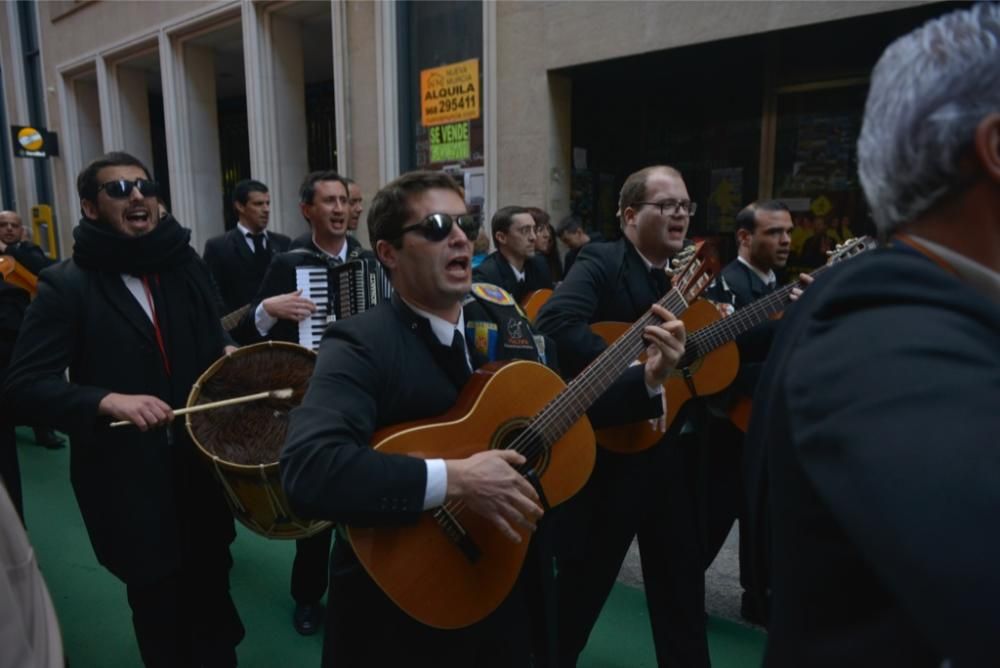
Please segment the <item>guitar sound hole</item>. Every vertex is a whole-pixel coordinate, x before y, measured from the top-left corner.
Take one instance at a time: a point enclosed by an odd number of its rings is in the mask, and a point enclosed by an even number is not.
[[[526,474],[533,469],[536,476],[540,478],[548,467],[550,460],[550,450],[544,441],[539,435],[528,428],[529,420],[525,418],[517,418],[501,425],[494,434],[490,449],[514,449],[524,455],[527,460],[526,464],[520,468],[521,472]]]

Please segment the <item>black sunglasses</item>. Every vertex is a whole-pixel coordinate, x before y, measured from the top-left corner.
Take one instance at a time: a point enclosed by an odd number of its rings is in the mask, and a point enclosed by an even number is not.
[[[158,195],[158,184],[154,181],[140,178],[132,181],[122,179],[110,181],[99,186],[98,191],[104,190],[107,195],[114,199],[124,199],[130,197],[133,188],[137,188],[143,197],[153,197]]]
[[[406,232],[415,231],[421,233],[424,238],[433,242],[439,242],[448,237],[455,222],[470,241],[474,241],[478,237],[481,224],[478,216],[473,214],[464,214],[456,216],[444,213],[435,213],[428,216],[419,222],[402,228],[397,238],[401,238]]]

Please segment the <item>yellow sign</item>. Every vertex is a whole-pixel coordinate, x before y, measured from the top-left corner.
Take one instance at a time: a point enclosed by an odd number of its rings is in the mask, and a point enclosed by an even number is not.
[[[811,212],[815,215],[821,217],[825,216],[831,212],[833,208],[831,201],[825,195],[821,195],[813,200],[810,206]]]
[[[39,131],[31,127],[23,127],[18,131],[17,136],[18,141],[22,148],[31,151],[37,151],[42,148],[44,142],[43,137]]]
[[[479,65],[478,58],[469,60],[421,71],[420,81],[421,103],[421,123],[425,127],[479,118],[480,96]]]

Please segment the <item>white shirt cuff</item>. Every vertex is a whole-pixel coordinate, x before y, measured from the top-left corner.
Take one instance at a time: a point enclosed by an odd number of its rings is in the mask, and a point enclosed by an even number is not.
[[[254,318],[256,329],[261,336],[267,336],[269,332],[277,322],[278,320],[267,313],[262,304],[259,304],[255,311]]]
[[[647,384],[646,385],[647,392],[650,398],[657,396],[663,395],[663,385],[659,385],[652,387]],[[635,366],[641,364],[637,359],[631,363],[630,367]]]
[[[427,459],[425,463],[427,471],[427,479],[423,504],[423,509],[427,510],[442,505],[445,499],[447,490],[447,469],[444,459]]]

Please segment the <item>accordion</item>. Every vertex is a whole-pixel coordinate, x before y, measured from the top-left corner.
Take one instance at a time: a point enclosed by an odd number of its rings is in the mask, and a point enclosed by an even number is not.
[[[334,266],[300,266],[296,268],[296,288],[302,290],[302,295],[313,301],[317,307],[312,316],[299,323],[299,344],[312,350],[317,350],[327,324],[360,313],[388,300],[392,293],[392,286],[386,273],[378,261],[374,259],[359,258]]]

